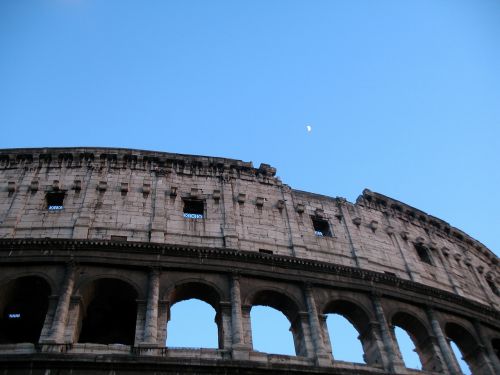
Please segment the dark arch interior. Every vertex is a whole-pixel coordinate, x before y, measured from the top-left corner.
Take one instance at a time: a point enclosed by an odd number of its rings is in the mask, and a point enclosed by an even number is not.
[[[405,312],[399,312],[394,315],[392,319],[392,324],[404,330],[410,337],[414,344],[422,366],[422,370],[435,371],[441,371],[442,367],[430,344],[430,336],[426,327],[419,319]]]
[[[370,318],[364,310],[353,302],[342,300],[336,300],[327,304],[323,312],[325,314],[339,314],[350,322],[358,332],[364,354],[363,357],[364,361],[368,364],[375,365],[381,363],[381,358],[370,324]]]
[[[500,339],[497,338],[492,340],[492,346],[495,353],[498,359],[499,358],[500,360]]]
[[[362,308],[351,302],[342,300],[337,300],[328,304],[324,310],[323,314],[338,314],[346,318],[356,329],[359,333],[363,333],[369,326],[369,319],[367,315]]]
[[[448,323],[445,327],[445,333],[449,340],[455,342],[460,351],[462,355],[464,360],[471,369],[474,374],[480,366],[480,361],[476,354],[477,343],[475,339],[471,333],[461,326],[457,324],[453,323]]]
[[[17,278],[5,286],[0,292],[0,309],[1,313],[0,322],[0,343],[19,343],[23,342],[36,343],[38,342],[48,308],[48,298],[51,292],[50,287],[44,279],[34,276]]]
[[[299,310],[295,302],[288,297],[276,291],[267,290],[265,291],[261,291],[254,295],[250,305],[257,305],[268,306],[280,311],[286,316],[292,324],[295,320]]]
[[[416,347],[421,346],[425,343],[425,341],[429,336],[426,328],[418,319],[411,315],[406,313],[398,313],[393,316],[392,320],[392,324],[401,328],[405,330],[410,336],[414,342]]]
[[[189,282],[177,286],[171,291],[169,298],[170,304],[172,305],[178,302],[194,298],[205,302],[209,304],[218,312],[219,310],[219,303],[220,299],[219,295],[216,290],[212,287],[203,283],[193,282]]]
[[[82,328],[78,342],[86,343],[115,344],[133,345],[135,337],[137,306],[137,293],[132,286],[127,283],[120,280],[112,279],[101,279],[92,283],[87,289],[85,293],[86,307],[86,313],[82,323]]]

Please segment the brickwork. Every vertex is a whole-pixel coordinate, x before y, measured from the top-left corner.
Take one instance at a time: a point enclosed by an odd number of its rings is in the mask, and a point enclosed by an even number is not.
[[[447,341],[456,340],[469,364],[478,375],[500,373],[497,343],[500,338],[500,275],[497,257],[481,243],[443,221],[389,197],[365,190],[355,203],[292,189],[277,178],[275,169],[264,164],[255,169],[252,164],[236,160],[123,149],[65,148],[0,150],[0,297],[22,277],[38,277],[52,292],[38,343],[0,343],[0,360],[7,368],[20,367],[18,353],[32,354],[25,363],[38,363],[46,370],[52,368],[44,353],[60,353],[59,365],[69,372],[77,368],[60,364],[75,356],[111,356],[123,353],[157,363],[178,363],[179,370],[194,365],[188,360],[227,361],[242,373],[257,365],[263,371],[290,365],[296,373],[326,370],[336,373],[412,373],[405,368],[392,330],[399,325],[417,337],[417,350],[426,371],[453,375],[459,372]],[[130,345],[79,342],[80,333],[99,291],[98,280],[122,280],[137,297],[134,301],[134,342]],[[219,329],[219,349],[165,349],[170,306],[186,298],[198,298],[215,307]],[[260,304],[277,308],[289,318],[298,356],[273,356],[253,351],[249,313],[252,306]],[[367,366],[338,362],[333,358],[330,343],[325,331],[324,314],[334,312],[345,315],[359,331]],[[117,368],[128,368],[122,360],[116,360]],[[59,194],[62,204],[51,198]],[[186,214],[193,207],[202,211]],[[82,374],[88,366],[80,363]]]

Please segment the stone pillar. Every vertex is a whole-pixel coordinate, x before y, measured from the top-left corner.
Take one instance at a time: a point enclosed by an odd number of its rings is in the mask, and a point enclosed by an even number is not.
[[[436,338],[441,353],[446,365],[443,369],[446,373],[453,375],[458,375],[462,373],[459,367],[455,357],[448,342],[447,341],[439,323],[437,319],[434,310],[429,307],[426,310],[427,315],[432,327],[433,333]]]
[[[239,249],[239,240],[237,231],[236,208],[233,195],[233,188],[231,182],[231,177],[226,173],[222,179],[220,184],[221,194],[220,204],[223,217],[222,215],[222,223],[221,228],[224,247],[235,249]]]
[[[296,353],[297,356],[302,356],[310,358],[315,358],[314,343],[313,345],[309,321],[309,312],[298,312],[296,317],[291,324],[291,330],[293,337]]]
[[[374,321],[370,321],[367,328],[359,334],[359,338],[362,344],[364,353],[363,357],[365,361],[368,365],[381,367],[385,369],[389,368],[389,362],[388,353],[385,349],[384,341],[382,339],[380,334],[381,330],[379,323]]]
[[[150,242],[163,243],[165,242],[165,235],[167,219],[166,210],[164,179],[160,176],[156,175],[154,178],[153,190],[152,195],[152,203],[153,211],[150,229],[150,234],[149,238]]]
[[[242,318],[241,299],[239,277],[238,275],[233,274],[231,278],[231,288],[230,292],[231,298],[231,304],[232,340],[232,347],[244,347],[243,326]]]
[[[311,332],[311,336],[315,353],[317,365],[324,366],[331,364],[331,361],[328,357],[324,345],[323,337],[320,323],[312,289],[310,285],[306,285],[304,288],[304,291],[306,299],[306,304],[308,311],[308,319]]]
[[[300,225],[297,219],[296,211],[293,198],[293,195],[290,188],[286,186],[281,186],[280,189],[282,194],[282,198],[284,203],[283,208],[279,210],[285,218],[288,228],[289,242],[291,250],[291,256],[299,257],[307,257],[307,249],[301,234],[301,230]]]
[[[428,335],[422,342],[419,342],[419,346],[426,349],[421,352],[421,358],[422,370],[434,372],[439,372],[445,374],[449,374],[449,371],[443,358],[439,345],[437,337],[430,331]]]
[[[231,302],[227,301],[221,301],[219,304],[219,311],[216,316],[215,320],[218,327],[218,341],[219,349],[231,349],[232,345],[232,306]]]
[[[242,316],[243,339],[244,345],[250,349],[248,350],[252,350],[253,348],[252,332],[251,323],[250,313],[252,306],[248,305],[243,305],[241,306]]]
[[[330,337],[327,324],[327,319],[328,315],[322,313],[319,317],[320,324],[322,332],[323,339],[325,350],[331,357],[333,360],[333,349],[332,344],[330,340]]]
[[[81,329],[83,317],[83,307],[84,309],[82,298],[81,296],[72,296],[70,299],[70,303],[68,317],[68,323],[67,321],[64,337],[64,343],[73,343],[78,341],[79,336]]]
[[[149,278],[148,295],[146,313],[144,327],[144,332],[143,339],[141,345],[153,346],[157,345],[158,317],[159,286],[160,282],[160,273],[158,269],[154,269],[150,271]]]
[[[48,308],[47,311],[42,329],[39,340],[40,343],[51,343],[50,339],[52,324],[57,306],[58,301],[60,296],[56,295],[50,295],[49,298]]]
[[[475,350],[463,356],[464,360],[470,365],[471,369],[474,373],[474,375],[494,375],[499,374],[494,371],[490,361],[487,359],[487,355],[486,350],[484,346],[480,344],[478,344]]]
[[[493,372],[491,373],[500,374],[500,361],[495,353],[490,340],[486,339],[484,336],[482,326],[478,320],[474,320],[473,322],[476,333],[479,339],[480,343],[483,347],[485,352],[484,355],[484,359],[487,364],[487,367]]]
[[[391,333],[391,329],[385,317],[385,315],[379,295],[374,293],[372,296],[372,301],[374,308],[376,317],[380,328],[381,336],[388,361],[388,366],[387,370],[392,373],[399,373],[405,371],[405,367],[399,355],[399,350],[396,345],[393,339],[393,335]]]
[[[68,317],[70,305],[70,301],[73,291],[75,275],[75,268],[73,264],[68,264],[66,267],[65,277],[61,288],[57,305],[52,321],[50,333],[48,339],[44,342],[51,343],[64,343],[64,333]]]
[[[351,234],[347,221],[349,217],[344,211],[343,206],[345,203],[345,199],[341,198],[337,198],[336,201],[339,212],[341,216],[341,220],[346,234],[348,239],[351,252],[352,259],[353,259],[357,267],[362,267],[361,261],[358,253],[361,252],[356,247]]]
[[[166,346],[167,325],[169,308],[169,303],[164,300],[160,300],[158,307],[158,322],[157,339],[158,345],[162,347]]]

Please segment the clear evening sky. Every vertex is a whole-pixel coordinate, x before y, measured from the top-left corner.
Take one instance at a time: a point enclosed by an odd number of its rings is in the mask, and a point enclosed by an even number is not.
[[[402,201],[449,222],[487,245],[493,251],[500,254],[500,171],[500,2],[496,0],[351,0],[153,1],[41,0],[37,1],[1,0],[0,5],[0,147],[81,146],[110,146],[229,157],[274,165],[284,182],[298,189],[355,200],[365,187]]]

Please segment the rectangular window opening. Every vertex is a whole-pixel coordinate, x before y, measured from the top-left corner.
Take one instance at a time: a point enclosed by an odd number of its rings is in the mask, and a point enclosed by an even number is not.
[[[313,226],[315,235],[319,237],[332,237],[332,233],[330,229],[330,226],[327,220],[315,217],[312,217]]]
[[[273,253],[273,251],[271,250],[263,249],[259,249],[259,251],[260,253],[272,255]]]
[[[488,279],[486,280],[490,288],[495,295],[500,296],[500,292],[499,290],[493,281]]]
[[[111,240],[114,241],[123,242],[127,242],[127,236],[115,235],[111,235]]]
[[[429,252],[429,250],[424,246],[420,244],[416,244],[415,247],[418,256],[421,261],[430,265],[433,265]]]
[[[184,218],[193,219],[203,219],[204,217],[204,202],[201,200],[184,200],[183,216]]]
[[[47,205],[47,209],[50,211],[57,211],[62,210],[64,207],[63,201],[64,202],[65,193],[60,191],[56,191],[58,192],[51,192],[47,193],[46,197]]]

